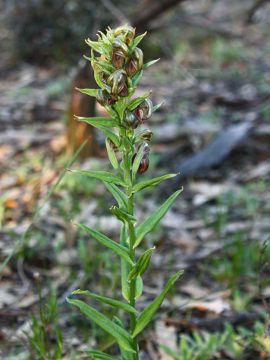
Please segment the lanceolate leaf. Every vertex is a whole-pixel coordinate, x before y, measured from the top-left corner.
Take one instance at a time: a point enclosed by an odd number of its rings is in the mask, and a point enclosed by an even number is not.
[[[152,254],[155,249],[154,247],[145,251],[140,257],[136,264],[133,268],[129,274],[128,279],[129,282],[138,276],[142,276],[147,269],[150,263],[151,258]]]
[[[87,176],[93,178],[101,180],[106,182],[120,185],[125,186],[125,183],[118,177],[114,175],[109,172],[103,171],[99,171],[75,170],[69,170],[73,173],[74,173]]]
[[[136,279],[136,285],[135,294],[135,298],[136,300],[139,299],[142,294],[143,290],[143,281],[141,277],[139,275]]]
[[[182,189],[180,189],[173,194],[151,215],[142,223],[137,227],[136,236],[136,240],[134,246],[135,249],[140,243],[146,234],[147,234],[152,231],[155,227],[165,215],[169,209],[175,201],[178,196],[182,191]]]
[[[156,111],[163,105],[164,101],[163,101],[158,104],[154,106],[153,105],[152,113]]]
[[[105,127],[101,126],[99,126],[99,129],[104,132],[104,133],[116,146],[120,146],[120,141],[118,136],[110,130]]]
[[[168,174],[148,180],[144,181],[139,183],[134,186],[132,192],[135,193],[143,189],[148,187],[157,185],[163,181],[167,180],[168,179],[172,178],[178,175],[179,174]]]
[[[146,69],[151,66],[158,62],[160,59],[160,58],[153,60],[148,62],[144,64],[143,68]]]
[[[129,255],[129,252],[127,248],[117,243],[109,238],[103,234],[83,224],[74,224],[76,225],[85,231],[93,237],[100,243],[113,251],[130,264],[132,265],[133,263]]]
[[[135,352],[133,348],[133,342],[131,337],[127,331],[113,322],[101,313],[97,311],[93,308],[84,302],[80,300],[74,299],[67,299],[67,302],[78,307],[82,313],[99,326],[105,331],[114,337],[120,346],[127,350],[131,352]]]
[[[143,74],[143,70],[141,70],[141,71],[134,75],[133,79],[132,77],[132,82],[133,86],[136,86],[139,82]]]
[[[78,121],[86,122],[87,123],[97,128],[99,128],[103,126],[108,127],[114,127],[118,126],[118,124],[117,120],[113,118],[95,117],[85,117],[75,116]]]
[[[170,278],[165,287],[158,297],[143,310],[139,317],[138,317],[136,326],[132,335],[133,338],[137,336],[148,324],[151,320],[161,305],[166,295],[171,288],[178,279],[183,273],[183,271],[179,271],[174,275]]]
[[[121,280],[122,294],[123,298],[127,301],[129,301],[129,285],[127,280],[130,269],[130,264],[128,263],[122,258],[121,261]]]
[[[122,210],[116,206],[112,206],[110,209],[110,210],[117,218],[123,222],[128,222],[126,223],[132,222],[136,222],[136,218],[132,215],[123,210]]]
[[[121,358],[121,360],[134,360],[133,354],[127,351],[120,346]],[[113,317],[113,322],[114,322],[119,325],[119,326],[124,328],[124,325],[120,318],[119,318],[116,316]]]
[[[132,313],[137,314],[137,310],[133,307],[128,304],[122,302],[118,300],[100,295],[97,294],[87,290],[81,290],[79,289],[72,292],[73,295],[83,295],[88,297],[93,298],[101,302],[123,310],[129,313]]]
[[[149,91],[147,92],[141,96],[138,97],[132,100],[131,101],[128,105],[128,109],[131,111],[132,111],[137,107],[147,98],[151,95],[152,91]]]
[[[81,89],[77,88],[75,89],[82,93],[92,97],[96,97],[97,93],[98,93],[98,89]]]
[[[106,138],[106,142],[105,140],[106,146],[108,157],[114,169],[117,170],[118,168],[118,161],[113,147],[108,138]]]
[[[108,190],[113,196],[114,198],[117,202],[120,208],[124,208],[124,210],[127,206],[127,200],[126,196],[116,185],[112,184],[113,183],[104,182],[104,184]]]
[[[119,358],[115,357],[112,356],[100,351],[90,350],[86,350],[85,353],[90,355],[91,357],[91,359],[104,360],[119,360]]]
[[[142,34],[137,36],[136,38],[135,36],[135,38],[132,45],[131,51],[133,51],[137,45],[141,42],[142,39],[146,36],[147,32],[146,32]]]

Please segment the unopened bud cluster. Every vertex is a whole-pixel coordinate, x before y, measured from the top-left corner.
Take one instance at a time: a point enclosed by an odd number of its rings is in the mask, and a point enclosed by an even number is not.
[[[88,39],[86,42],[92,49],[90,60],[94,71],[95,78],[101,89],[97,92],[96,98],[99,103],[106,108],[110,108],[117,112],[117,103],[120,101],[128,103],[120,118],[120,128],[125,129],[132,136],[134,130],[149,119],[153,111],[153,105],[148,96],[135,99],[131,99],[131,103],[135,101],[135,106],[129,106],[128,100],[131,98],[135,91],[137,83],[142,75],[142,71],[144,67],[143,54],[142,50],[137,45],[145,34],[135,37],[135,29],[130,26],[126,25],[113,30],[107,29],[106,34],[99,32],[97,41],[92,41]],[[145,130],[135,137],[136,148],[134,152],[135,157],[141,142],[150,141],[152,134],[149,130]],[[138,170],[140,174],[147,170],[149,163],[149,146],[141,160],[141,165]]]

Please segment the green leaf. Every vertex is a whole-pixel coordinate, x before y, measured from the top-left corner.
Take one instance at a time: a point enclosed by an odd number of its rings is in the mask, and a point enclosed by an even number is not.
[[[75,118],[79,121],[85,122],[97,128],[99,128],[103,126],[108,127],[116,127],[118,126],[118,122],[117,120],[113,118],[95,117],[87,117],[75,116]]]
[[[132,215],[121,209],[115,206],[112,206],[110,209],[110,210],[117,218],[123,222],[129,223],[132,222],[136,222],[136,218]]]
[[[163,105],[164,101],[163,101],[158,104],[154,106],[153,105],[152,113],[156,111]]]
[[[137,36],[133,41],[133,43],[131,49],[131,54],[132,52],[146,35],[148,33],[146,32],[142,34]]]
[[[123,298],[127,301],[129,301],[129,285],[127,279],[128,279],[128,275],[130,271],[130,265],[123,259],[121,259],[121,282],[122,294]]]
[[[180,174],[178,173],[174,174],[168,174],[158,177],[141,182],[137,184],[133,187],[132,192],[135,193],[143,189],[148,187],[157,185],[162,182],[166,180],[174,177]]]
[[[132,335],[133,338],[137,336],[148,324],[151,320],[161,305],[166,295],[171,288],[178,279],[183,273],[183,271],[179,271],[169,279],[165,287],[158,297],[143,310],[139,317],[138,317],[136,326]]]
[[[132,79],[132,83],[134,87],[137,86],[137,85],[141,79],[143,74],[143,70],[140,71],[134,75]]]
[[[85,40],[86,44],[88,45],[94,50],[100,53],[100,54],[104,53],[104,50],[102,48],[102,44],[101,44],[98,42],[93,41],[88,38],[88,39]]]
[[[114,150],[109,140],[108,139],[107,137],[105,141],[108,157],[114,169],[117,170],[118,168],[118,161]]]
[[[143,95],[136,98],[132,100],[131,101],[128,105],[127,108],[131,111],[132,111],[136,108],[147,98],[151,95],[152,91],[149,91],[143,94]]]
[[[113,196],[114,198],[117,202],[120,208],[127,208],[127,199],[125,194],[115,185],[111,183],[105,182],[104,183],[104,184],[108,190]]]
[[[84,352],[92,357],[92,359],[103,360],[119,360],[119,358],[112,356],[100,351],[92,350],[87,350]]]
[[[129,352],[128,352],[120,346],[121,358],[121,360],[134,360],[133,354]],[[124,329],[124,325],[122,321],[117,316],[113,316],[113,321],[121,327],[123,327]]]
[[[102,131],[103,131],[106,136],[118,147],[120,146],[120,140],[118,136],[113,132],[105,127],[101,126],[97,127]]]
[[[134,181],[136,177],[136,175],[138,171],[140,164],[144,154],[144,146],[140,146],[136,155],[133,162],[132,167],[132,180]]]
[[[88,297],[93,298],[101,302],[123,310],[129,313],[132,313],[137,314],[137,310],[133,307],[128,304],[122,302],[115,299],[99,295],[90,291],[78,289],[72,292],[73,295],[84,295]]]
[[[86,176],[100,180],[110,183],[116,184],[120,185],[125,186],[125,183],[118,177],[114,175],[109,172],[103,171],[75,170],[69,170],[73,173]]]
[[[121,282],[122,294],[123,298],[127,301],[129,301],[129,285],[127,280],[130,269],[130,264],[122,258],[121,259]],[[128,250],[126,240],[127,239],[126,228],[125,224],[123,223],[121,227],[120,236],[120,243],[124,248],[125,246],[128,252]]]
[[[136,301],[142,294],[143,290],[143,281],[141,277],[139,275],[136,279],[136,283],[135,286],[136,284],[135,293],[135,297]]]
[[[140,243],[146,234],[147,234],[152,231],[155,227],[165,215],[169,209],[175,201],[180,193],[181,193],[183,189],[180,189],[170,196],[159,208],[155,210],[153,214],[149,216],[146,220],[137,227],[136,236],[136,240],[134,246],[135,249]]]
[[[146,69],[156,63],[161,59],[159,58],[148,62],[144,64],[143,68]]]
[[[76,225],[85,231],[92,236],[99,242],[106,247],[111,249],[113,251],[130,264],[133,265],[133,263],[129,255],[129,252],[127,248],[123,246],[112,240],[103,234],[83,224],[74,224]]]
[[[136,264],[132,269],[129,274],[128,279],[129,282],[135,278],[144,274],[148,267],[149,266],[152,254],[155,249],[155,247],[154,247],[145,251],[140,257]]]
[[[80,300],[74,299],[68,299],[67,297],[67,302],[78,307],[82,313],[99,326],[105,331],[114,337],[118,344],[128,351],[135,353],[134,349],[134,345],[132,339],[127,331],[113,322],[101,313],[97,311],[92,307],[88,305],[84,302]]]
[[[98,93],[98,89],[91,89],[85,88],[87,89],[74,88],[77,90],[82,93],[92,97],[96,97],[97,93]]]

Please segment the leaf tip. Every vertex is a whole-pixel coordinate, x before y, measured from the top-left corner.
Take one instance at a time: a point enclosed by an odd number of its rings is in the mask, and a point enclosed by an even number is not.
[[[74,295],[79,294],[81,291],[81,289],[77,289],[71,292],[73,293],[70,294]]]

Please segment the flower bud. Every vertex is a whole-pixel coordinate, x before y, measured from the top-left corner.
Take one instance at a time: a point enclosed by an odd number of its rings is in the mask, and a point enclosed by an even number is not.
[[[109,105],[113,105],[117,100],[117,98],[116,97],[111,95],[105,90],[99,90],[96,96],[96,100],[103,106]]]
[[[134,112],[137,117],[139,121],[143,122],[143,121],[148,119],[151,116],[153,108],[153,105],[151,100],[147,98],[136,108]]]
[[[138,127],[139,123],[138,119],[137,118],[134,114],[133,112],[127,111],[126,110],[125,117],[123,122],[123,126],[128,129],[129,128],[134,129]]]
[[[123,95],[128,93],[127,82],[126,84],[127,79],[126,72],[123,70],[118,70],[116,71],[110,75],[107,81],[111,88],[111,94],[113,95],[117,95],[121,93],[121,96],[125,96],[127,95]]]
[[[139,143],[143,141],[147,141],[147,142],[151,141],[151,140],[153,133],[148,129],[144,129],[142,130],[136,134],[135,141],[135,143]]]
[[[147,171],[147,170],[149,166],[149,153],[148,153],[144,155],[140,163],[138,170],[139,173],[142,174]]]
[[[142,154],[141,160],[138,168],[138,172],[141,174],[148,170],[149,164],[149,157],[150,149],[149,145],[145,142],[143,142],[138,148],[137,152],[134,155],[132,159],[133,167],[135,163],[136,165],[136,160],[140,153]]]
[[[128,96],[129,91],[128,88],[127,84],[124,84],[123,88],[119,93],[118,95],[122,97],[124,97]]]
[[[123,25],[125,26],[118,27],[118,28],[114,30],[114,36],[118,37],[118,36],[122,37],[123,41],[128,45],[132,45],[131,44],[134,38],[135,34],[135,28],[132,27],[127,25]]]
[[[113,49],[117,49],[122,51],[122,52],[125,56],[128,55],[129,51],[128,47],[121,39],[117,38],[113,40]]]
[[[125,62],[125,56],[121,49],[114,48],[112,54],[112,62],[113,66],[117,69],[119,69],[123,67]]]
[[[125,69],[128,76],[132,76],[142,69],[143,65],[143,53],[141,49],[137,47],[136,47],[133,52],[130,59],[129,60],[126,65]]]
[[[142,131],[140,135],[140,138],[143,140],[147,141],[151,141],[151,140],[153,133],[148,129],[146,129]]]

